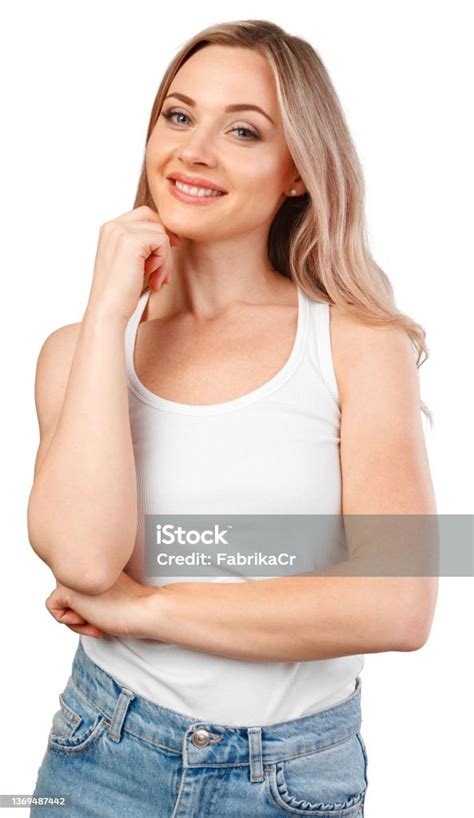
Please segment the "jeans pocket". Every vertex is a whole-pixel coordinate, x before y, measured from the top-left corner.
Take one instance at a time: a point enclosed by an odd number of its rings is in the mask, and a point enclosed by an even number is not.
[[[316,816],[323,818],[358,818],[363,815],[363,807],[367,785],[367,757],[358,732],[341,741],[313,752],[275,763],[271,768],[270,788],[273,800],[282,811],[293,815]]]
[[[103,715],[84,695],[70,677],[64,690],[59,695],[59,708],[53,715],[52,724],[48,738],[48,747],[53,751],[78,754],[90,748],[105,730],[107,723]]]

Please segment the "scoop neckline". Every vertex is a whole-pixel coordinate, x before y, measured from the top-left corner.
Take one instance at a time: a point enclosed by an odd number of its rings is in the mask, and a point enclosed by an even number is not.
[[[188,404],[175,401],[162,397],[148,389],[139,379],[136,372],[134,362],[134,356],[138,327],[149,297],[152,292],[151,288],[147,288],[139,299],[136,311],[127,328],[126,351],[126,358],[129,388],[137,398],[157,409],[177,414],[185,414],[199,416],[225,413],[239,409],[249,405],[261,398],[268,396],[285,383],[293,374],[301,360],[307,328],[307,313],[308,305],[306,296],[297,285],[298,310],[297,317],[297,326],[292,349],[284,365],[273,377],[248,393],[227,401],[210,404]]]

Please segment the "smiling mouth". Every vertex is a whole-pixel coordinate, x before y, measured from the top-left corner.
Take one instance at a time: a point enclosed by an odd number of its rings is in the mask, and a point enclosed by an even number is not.
[[[210,194],[206,193],[196,194],[191,194],[182,189],[187,187],[191,190],[200,190],[196,187],[183,185],[180,181],[168,177],[169,191],[170,195],[182,203],[194,206],[195,207],[205,207],[217,202],[217,200],[222,198],[227,195],[227,193],[213,192]]]
[[[194,185],[188,185],[178,180],[171,178],[169,180],[173,186],[186,195],[195,198],[216,198],[225,195],[225,193],[209,188],[200,188]]]

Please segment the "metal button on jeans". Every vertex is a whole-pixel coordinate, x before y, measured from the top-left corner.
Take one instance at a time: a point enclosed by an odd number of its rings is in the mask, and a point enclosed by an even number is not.
[[[199,728],[193,732],[191,740],[195,747],[202,747],[207,746],[210,742],[210,735],[208,731],[203,728]]]

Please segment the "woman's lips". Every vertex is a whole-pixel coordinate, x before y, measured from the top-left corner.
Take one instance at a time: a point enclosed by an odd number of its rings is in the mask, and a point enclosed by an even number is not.
[[[175,180],[167,179],[171,194],[181,201],[188,203],[200,205],[208,205],[222,199],[226,194],[215,196],[192,196],[188,194],[176,187]]]

